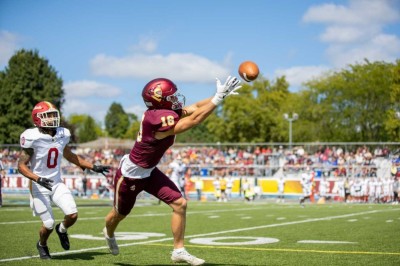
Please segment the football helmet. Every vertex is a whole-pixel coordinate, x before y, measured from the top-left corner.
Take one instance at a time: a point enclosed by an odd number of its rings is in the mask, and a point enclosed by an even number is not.
[[[177,110],[182,109],[185,103],[185,96],[179,93],[177,87],[171,80],[164,78],[158,78],[152,80],[146,84],[142,91],[142,95],[144,102],[149,109],[164,109]]]
[[[46,101],[42,101],[35,105],[35,106],[32,111],[32,117],[34,125],[38,127],[45,128],[56,128],[60,126],[60,115],[58,110],[55,105],[51,103]]]

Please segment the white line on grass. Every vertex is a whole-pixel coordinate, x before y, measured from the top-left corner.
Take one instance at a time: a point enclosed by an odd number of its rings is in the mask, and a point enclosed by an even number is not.
[[[214,232],[202,234],[193,235],[185,236],[185,239],[201,237],[231,233],[261,229],[266,228],[277,227],[291,225],[321,221],[351,217],[355,216],[375,213],[387,211],[399,211],[400,209],[392,209],[390,210],[376,210],[357,213],[353,213],[349,214],[334,216],[330,216],[322,218],[315,218],[297,221],[288,222],[276,224],[272,224],[259,226],[236,229]],[[106,246],[97,247],[77,250],[52,253],[52,256],[80,253],[97,250],[108,249],[109,248]],[[133,243],[119,244],[119,247],[125,247],[144,244],[148,244],[173,240],[172,236],[167,238],[138,242]],[[0,262],[14,261],[34,258],[38,258],[40,256],[29,256],[13,258],[5,259],[1,259]]]
[[[265,208],[259,207],[254,207],[252,208],[247,208],[228,210],[218,210],[198,211],[191,211],[187,212],[187,215],[198,214],[216,213],[229,212],[246,211],[263,209]],[[148,213],[144,214],[127,216],[127,218],[147,217],[156,216],[170,216],[171,214],[170,212],[167,212],[163,213]],[[34,220],[22,221],[4,222],[0,222],[0,225],[8,225],[21,224],[32,223],[36,223],[40,222],[40,221],[36,219]],[[79,218],[79,221],[94,220],[104,220],[104,216],[100,216],[102,217],[87,217]]]

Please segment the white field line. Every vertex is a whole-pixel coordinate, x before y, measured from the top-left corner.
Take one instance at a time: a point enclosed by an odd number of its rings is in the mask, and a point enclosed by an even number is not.
[[[254,207],[252,208],[245,208],[230,210],[219,210],[197,211],[191,211],[187,212],[187,215],[198,214],[216,213],[227,212],[247,211],[252,210],[265,209],[261,207]],[[148,213],[137,215],[129,215],[124,219],[141,217],[162,216],[170,216],[172,212],[167,212],[163,213]],[[4,222],[0,222],[0,225],[12,225],[17,224],[36,223],[40,223],[40,220],[36,219],[34,220],[22,221]],[[100,216],[102,217],[79,217],[78,219],[79,221],[94,220],[104,220],[105,216]]]
[[[289,222],[259,226],[236,229],[214,232],[203,234],[185,236],[185,239],[192,238],[210,236],[222,234],[239,232],[246,231],[261,229],[265,228],[276,227],[299,224],[329,220],[338,219],[356,216],[376,213],[388,211],[400,211],[400,209],[392,209],[388,210],[377,210],[355,213],[348,214],[335,216],[330,216],[322,218],[315,218],[297,221]],[[80,253],[97,250],[108,249],[108,246],[101,246],[97,247],[77,250],[68,251],[52,253],[52,256]],[[125,247],[143,244],[147,244],[160,242],[169,241],[173,240],[172,236],[167,238],[138,242],[133,243],[119,244],[119,247]],[[37,256],[31,256],[19,257],[15,258],[1,259],[0,262],[15,261],[29,259],[33,258],[37,258],[40,256],[36,255]]]

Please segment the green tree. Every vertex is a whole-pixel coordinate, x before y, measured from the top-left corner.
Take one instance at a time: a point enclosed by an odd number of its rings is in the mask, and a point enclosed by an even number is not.
[[[98,136],[96,129],[97,126],[95,120],[90,116],[88,116],[85,120],[82,126],[82,128],[79,132],[78,138],[79,136],[79,142],[86,142],[90,141],[95,140],[99,137]]]
[[[181,134],[177,135],[176,140],[176,142],[183,143],[208,143],[215,142],[217,141],[214,135],[208,130],[207,125],[208,120],[206,119],[204,122],[193,128]]]
[[[387,111],[387,119],[385,122],[385,128],[388,133],[389,140],[398,142],[400,139],[400,99],[400,60],[397,60],[391,72],[392,78],[393,78],[393,82],[391,86],[390,99],[390,104],[391,108]]]
[[[100,123],[96,123],[96,122],[91,116],[83,114],[72,114],[71,116],[70,114],[68,121],[73,127],[77,136],[77,142],[80,143],[96,140],[98,137],[102,135],[102,131],[101,128]]]
[[[130,125],[129,116],[124,110],[121,104],[113,102],[107,112],[105,119],[105,124],[106,132],[107,130],[109,136],[116,138],[123,138],[127,131]]]
[[[281,141],[284,137],[281,129],[278,128],[280,123],[282,127],[282,113],[281,108],[289,94],[288,87],[290,87],[283,76],[272,83],[265,79],[254,82],[253,85],[248,84],[244,84],[240,91],[240,96],[235,95],[228,97],[214,115],[210,116],[210,120],[207,124],[208,129],[216,138],[219,142],[260,142]]]
[[[310,90],[308,102],[313,101],[313,106],[317,108],[317,112],[320,117],[318,124],[320,130],[313,136],[315,141],[317,137],[322,141],[388,141],[388,134],[384,127],[388,111],[393,107],[390,103],[393,78],[391,74],[393,68],[392,64],[381,62],[370,63],[367,59],[364,64],[359,64],[351,65],[346,69],[332,73],[321,79],[311,81],[306,84]]]
[[[130,125],[124,136],[125,139],[130,139],[135,140],[138,132],[140,128],[140,122],[135,114],[129,113],[128,112],[128,116]]]
[[[60,110],[64,101],[63,81],[58,75],[55,69],[49,64],[48,60],[40,56],[37,51],[31,51],[22,49],[18,51],[12,56],[4,70],[0,72],[0,93],[1,97],[0,106],[0,144],[11,144],[18,143],[20,134],[26,129],[33,126],[31,115],[32,108],[39,102],[44,100],[53,102]]]

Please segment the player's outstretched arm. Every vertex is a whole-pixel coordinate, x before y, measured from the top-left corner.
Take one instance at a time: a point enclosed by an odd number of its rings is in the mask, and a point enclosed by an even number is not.
[[[193,106],[191,110],[189,108],[188,112],[190,115],[184,117],[178,121],[174,128],[168,131],[164,132],[156,132],[155,137],[158,139],[162,139],[168,136],[182,133],[198,125],[206,119],[225,98],[230,95],[238,94],[237,90],[241,88],[240,84],[240,80],[235,77],[229,76],[223,84],[221,83],[219,79],[216,79],[216,93],[214,97],[199,102]]]
[[[90,162],[89,162],[80,156],[72,152],[70,147],[66,146],[63,153],[64,157],[70,162],[80,167],[84,170],[85,169],[89,169],[95,172],[100,173],[104,175],[108,173],[109,172],[111,167],[110,166],[96,165],[95,165]]]
[[[187,106],[186,105],[183,109],[182,117],[186,117],[186,116],[190,115],[199,108],[207,104],[211,101],[212,97],[205,99],[198,102],[194,104]]]
[[[211,101],[212,102],[216,105],[219,105],[227,96],[231,95],[238,94],[237,90],[241,88],[240,84],[240,80],[239,80],[235,77],[233,77],[229,76],[226,80],[224,84],[222,84],[220,80],[216,77],[216,88],[217,88],[215,96],[200,101],[192,105],[183,108],[183,117],[193,114],[197,109],[202,107],[207,104]]]

